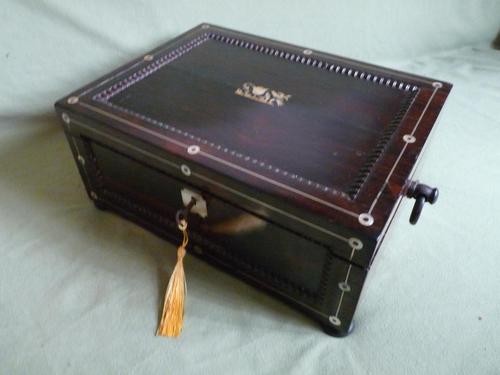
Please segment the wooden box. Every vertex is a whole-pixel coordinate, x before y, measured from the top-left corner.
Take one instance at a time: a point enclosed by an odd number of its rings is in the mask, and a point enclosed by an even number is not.
[[[340,336],[348,333],[367,273],[402,198],[407,196],[417,199],[411,221],[415,222],[425,202],[435,203],[437,190],[410,180],[421,151],[451,88],[451,84],[363,63],[210,25],[203,24],[59,100],[56,107],[89,196],[99,208],[107,208],[177,243],[180,238],[175,219],[176,213],[194,197],[198,199],[189,216],[190,251],[298,307],[320,323],[327,333]]]

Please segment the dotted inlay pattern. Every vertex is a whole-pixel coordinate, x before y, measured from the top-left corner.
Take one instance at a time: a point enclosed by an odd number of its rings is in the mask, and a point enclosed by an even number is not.
[[[354,182],[349,188],[347,192],[340,191],[330,186],[326,186],[287,170],[278,167],[232,149],[226,146],[200,137],[126,108],[117,105],[108,101],[114,96],[147,77],[173,61],[209,40],[213,40],[233,46],[247,49],[293,62],[307,65],[330,72],[343,75],[399,90],[411,92],[418,92],[418,87],[405,82],[389,78],[325,61],[299,52],[295,53],[277,48],[273,48],[260,44],[248,41],[242,38],[231,37],[214,32],[205,32],[188,42],[165,54],[159,54],[156,59],[127,77],[117,82],[96,94],[92,99],[114,109],[134,116],[151,124],[203,145],[232,156],[251,165],[282,176],[295,182],[322,192],[340,196],[346,199],[355,199],[364,182],[370,173],[373,166],[380,156],[407,110],[410,105],[403,105],[396,117],[389,125],[365,164],[360,170]],[[409,97],[414,98],[414,93]]]

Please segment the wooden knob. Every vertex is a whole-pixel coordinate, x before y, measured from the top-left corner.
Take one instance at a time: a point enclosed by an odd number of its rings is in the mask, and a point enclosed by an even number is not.
[[[415,225],[418,221],[422,210],[426,202],[433,204],[436,202],[439,196],[439,192],[438,188],[434,188],[424,184],[422,184],[417,181],[414,182],[412,181],[407,191],[407,197],[412,198],[416,200],[412,211],[409,220],[411,224]]]

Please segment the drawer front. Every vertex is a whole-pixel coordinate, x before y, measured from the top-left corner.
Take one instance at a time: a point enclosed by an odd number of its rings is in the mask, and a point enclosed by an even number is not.
[[[265,219],[264,207],[261,216],[246,211],[233,202],[228,202],[213,195],[203,187],[193,186],[164,170],[152,166],[142,157],[137,159],[133,154],[114,147],[112,143],[97,141],[87,136],[81,137],[68,134],[76,158],[86,160],[80,171],[92,198],[161,235],[166,235],[174,241],[180,240],[180,232],[176,229],[175,214],[183,205],[181,190],[186,189],[201,194],[206,203],[208,215],[204,218],[195,214],[189,215],[189,223],[191,243],[190,251],[281,297],[299,307],[324,325],[328,325],[340,331],[348,329],[360,294],[366,271],[335,256],[332,249]]]

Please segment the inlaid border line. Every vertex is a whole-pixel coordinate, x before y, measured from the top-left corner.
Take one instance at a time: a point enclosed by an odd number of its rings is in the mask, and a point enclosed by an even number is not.
[[[391,169],[382,186],[369,209],[368,214],[371,214],[383,191],[387,185],[391,177],[395,170],[397,165],[400,161],[409,143],[406,141],[396,160]],[[439,90],[440,86],[435,86],[431,95],[428,100],[415,125],[411,133],[412,137],[414,135],[419,125],[431,103],[434,98],[437,91]]]
[[[141,55],[135,63],[127,67],[102,81],[98,82],[94,85],[79,93],[78,92],[78,96],[81,97],[85,95],[103,85],[108,82],[112,81],[117,78],[121,75],[127,72],[136,67],[142,63],[149,63],[152,61],[144,58],[147,56],[153,56],[153,58],[159,54],[161,54],[169,49],[173,48],[172,44],[181,40],[181,37],[187,37],[198,32],[199,28],[195,28],[186,32],[186,33],[173,38],[172,40],[166,42],[164,46],[160,46],[145,54]]]
[[[358,219],[359,214],[319,198],[267,177],[218,157],[208,153],[205,151],[200,151],[199,155],[227,165],[247,174],[289,191],[302,196],[325,206],[331,208]],[[124,123],[135,128],[148,133],[184,148],[188,147],[189,145],[174,139],[163,134],[139,125],[110,113],[92,105],[82,102],[78,102],[82,106],[120,122]]]
[[[335,316],[338,320],[338,315],[340,311],[344,296],[346,292],[343,290],[342,289],[341,294],[337,308],[335,315]],[[348,268],[344,282],[345,283],[347,284],[350,274],[352,268],[352,264],[351,263],[348,267]]]
[[[340,319],[338,317],[342,304],[346,290],[342,289],[341,293],[335,314],[336,315],[330,316],[330,321],[335,325],[341,325],[342,323]],[[352,263],[349,263],[344,282],[343,283],[347,285],[350,275],[352,268]],[[349,260],[349,262],[351,262],[354,256],[356,250],[353,246]],[[332,322],[336,322],[338,324],[336,324]]]
[[[92,191],[93,189],[90,177],[89,176],[85,167],[80,164],[79,159],[80,157],[83,158],[83,156],[80,152],[78,145],[74,137],[70,134],[69,135],[70,140],[71,138],[71,143],[73,143],[75,150],[77,154],[77,163],[79,168],[83,169],[83,172],[88,183],[88,185]],[[69,123],[68,126],[68,131],[69,129]]]
[[[256,203],[276,212],[324,233],[347,243],[349,239],[337,233],[331,231],[294,215],[280,209],[229,187],[196,172],[192,172],[192,175],[196,177],[211,183],[221,188],[248,200],[254,203]],[[130,148],[140,153],[179,170],[181,169],[181,165],[160,157],[154,154],[127,143],[117,138],[93,128],[76,120],[72,119],[72,122],[90,131],[96,133],[105,138],[107,138],[126,147]]]
[[[195,37],[189,41],[166,53],[156,59],[150,60],[148,65],[125,78],[117,82],[113,85],[99,92],[92,96],[92,99],[106,102],[114,96],[147,77],[153,74],[164,67],[210,39],[209,33],[204,33]]]
[[[133,122],[118,116],[94,106],[83,102],[79,102],[80,105],[95,112],[99,113],[115,120],[126,124],[142,131],[158,137],[169,142],[181,147],[186,148],[190,145],[189,144],[182,142],[155,131],[139,125]],[[72,120],[73,122],[78,123],[77,121]]]
[[[145,62],[143,58],[141,58],[141,60],[128,67],[123,70],[118,72],[112,76],[100,82],[99,82],[94,86],[88,88],[82,92],[77,95],[81,97],[96,89],[101,86],[102,86],[108,82],[112,81],[117,78],[121,75],[127,72],[141,64]]]

